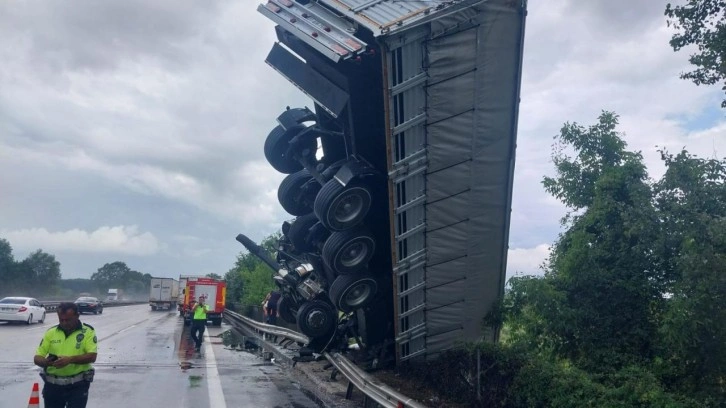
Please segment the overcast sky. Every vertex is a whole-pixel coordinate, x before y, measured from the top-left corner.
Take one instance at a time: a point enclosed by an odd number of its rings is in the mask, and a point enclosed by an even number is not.
[[[180,274],[226,273],[242,248],[233,238],[242,231],[257,241],[279,229],[281,222],[289,217],[277,203],[276,189],[283,176],[269,167],[262,154],[264,139],[285,106],[313,106],[307,98],[263,62],[274,41],[274,24],[255,11],[258,1],[98,1],[0,2],[0,237],[9,240],[19,261],[38,248],[57,256],[64,278],[87,278],[106,262],[123,261],[132,269],[158,276],[176,277]],[[655,145],[677,151],[683,147],[702,156],[724,157],[726,121],[719,107],[721,94],[718,87],[704,88],[678,78],[679,73],[689,68],[686,53],[675,54],[667,43],[671,35],[663,15],[666,2],[654,0],[550,0],[529,2],[508,273],[536,273],[558,233],[564,207],[546,194],[541,185],[542,175],[553,173],[550,158],[552,138],[566,120],[592,125],[602,109],[617,111],[630,148],[643,151],[653,178],[663,173]]]

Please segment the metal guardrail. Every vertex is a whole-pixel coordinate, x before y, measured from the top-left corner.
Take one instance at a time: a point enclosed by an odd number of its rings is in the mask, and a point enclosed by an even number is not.
[[[103,308],[120,306],[124,306],[140,304],[145,304],[149,301],[116,301],[114,302],[102,302]],[[55,312],[59,304],[64,302],[58,301],[39,301],[43,305],[47,312]],[[71,303],[74,301],[66,301]]]
[[[414,408],[426,408],[426,406],[394,390],[370,376],[341,354],[336,352],[332,353],[324,352],[323,356],[330,362],[335,369],[346,377],[349,382],[371,399],[380,405],[387,408],[399,408],[403,407]],[[246,326],[254,331],[285,338],[296,342],[305,344],[309,343],[309,337],[289,329],[267,324],[261,323],[232,311],[225,310],[224,316],[233,326],[237,324]]]
[[[352,383],[365,394],[370,398],[382,406],[394,408],[400,407],[425,408],[425,406],[414,400],[394,390],[369,376],[349,360],[339,353],[332,353],[324,352],[323,354],[330,363]]]
[[[283,337],[298,343],[307,344],[311,341],[307,336],[286,328],[259,322],[237,313],[227,310],[224,311],[224,316],[231,317],[231,320],[244,324],[253,328],[258,331],[276,336]]]

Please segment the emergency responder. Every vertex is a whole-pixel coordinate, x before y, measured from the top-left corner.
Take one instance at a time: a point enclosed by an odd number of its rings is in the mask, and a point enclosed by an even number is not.
[[[59,305],[57,309],[59,324],[48,329],[44,335],[36,351],[34,358],[34,363],[44,369],[41,376],[45,382],[42,393],[47,408],[85,408],[87,403],[90,384],[93,380],[94,370],[91,365],[97,359],[97,337],[93,327],[80,321],[77,304],[64,302]]]
[[[191,336],[195,344],[196,351],[200,351],[202,341],[207,321],[207,312],[210,310],[209,305],[205,304],[205,298],[203,295],[199,297],[199,301],[192,308],[193,317],[191,327]]]

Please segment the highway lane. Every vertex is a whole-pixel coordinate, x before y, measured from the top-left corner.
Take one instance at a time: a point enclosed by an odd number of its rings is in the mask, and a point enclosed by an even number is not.
[[[105,309],[102,315],[82,315],[81,320],[95,328],[99,339],[99,356],[95,365],[96,377],[90,392],[88,407],[168,406],[201,408],[250,407],[278,407],[311,408],[318,407],[286,372],[283,368],[263,360],[255,353],[237,351],[225,346],[219,336],[227,327],[208,327],[201,353],[194,352],[188,331],[176,313],[152,312],[146,304]],[[45,330],[57,324],[57,315],[50,312],[44,324],[0,324],[0,408],[26,406],[33,382],[42,382],[38,375],[40,369],[31,364],[34,352]]]

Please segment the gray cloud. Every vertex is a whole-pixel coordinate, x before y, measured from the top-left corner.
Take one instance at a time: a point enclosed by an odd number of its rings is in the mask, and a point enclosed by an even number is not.
[[[5,2],[0,5],[0,176],[0,229],[10,234],[19,256],[35,248],[56,249],[65,277],[87,276],[104,263],[123,259],[134,269],[163,276],[227,271],[241,247],[233,239],[239,231],[260,239],[278,228],[287,216],[278,205],[275,191],[282,176],[267,165],[262,154],[263,141],[283,107],[312,103],[263,62],[274,40],[273,24],[255,11],[258,1],[87,1],[55,2]],[[510,247],[510,271],[534,272],[556,237],[564,207],[545,193],[540,184],[543,174],[552,174],[549,152],[553,137],[565,120],[592,124],[602,108],[620,112],[629,145],[645,152],[648,163],[657,167],[655,144],[688,148],[706,154],[726,148],[716,137],[723,121],[701,126],[695,118],[709,106],[718,106],[718,89],[699,88],[677,78],[687,66],[687,55],[673,53],[667,44],[670,34],[662,14],[665,5],[655,2],[553,0],[530,3],[527,32]],[[89,247],[82,255],[58,244],[58,238],[76,230],[79,242],[113,225],[132,238],[148,233],[157,242],[153,253],[94,252]]]
[[[44,228],[38,228],[15,230],[0,230],[0,234],[15,245],[15,249],[24,250],[33,250],[38,243],[43,243],[45,252],[54,252],[58,251],[87,253],[88,252],[99,252],[130,255],[153,255],[159,252],[159,242],[153,234],[139,231],[137,226],[104,226],[92,231],[87,231],[76,229],[65,231],[49,231]]]
[[[193,60],[194,50],[188,46],[192,39],[207,30],[220,10],[221,3],[217,1],[163,1],[159,2],[133,1],[98,2],[90,0],[77,1],[36,3],[28,2],[15,2],[6,4],[0,25],[6,27],[3,31],[15,40],[28,45],[29,51],[26,56],[36,69],[45,70],[48,74],[60,71],[112,71],[119,68],[121,62],[141,62],[148,60],[163,62],[169,71],[181,70]]]

